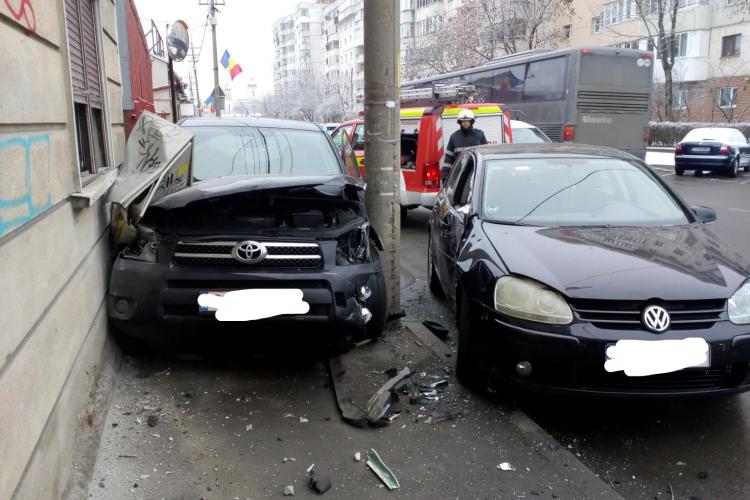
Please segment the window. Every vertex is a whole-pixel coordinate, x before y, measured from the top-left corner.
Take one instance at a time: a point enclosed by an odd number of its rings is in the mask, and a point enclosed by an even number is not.
[[[401,0],[401,9],[402,11],[407,10],[413,10],[414,8],[414,0]]]
[[[107,153],[105,135],[102,87],[100,78],[99,51],[93,5],[92,0],[65,0],[65,7],[72,88],[79,166],[82,176],[93,174],[99,169],[107,166]]]
[[[721,57],[731,57],[740,55],[741,47],[741,35],[739,34],[734,35],[726,36],[722,38],[722,53]]]
[[[592,31],[593,33],[597,33],[601,32],[602,22],[602,15],[592,18]]]
[[[566,62],[564,57],[558,57],[556,58],[529,63],[524,88],[524,101],[534,101],[559,99],[564,95],[565,79],[567,74],[566,67]]]
[[[562,30],[563,36],[566,39],[570,39],[571,37],[571,33],[572,27],[569,23],[568,25],[564,25]]]
[[[719,107],[724,108],[736,108],[736,101],[737,87],[721,87],[719,90],[718,99]]]
[[[308,17],[309,15],[309,10],[306,8],[304,8],[300,10],[300,16],[303,17]]]
[[[453,198],[452,203],[454,207],[461,207],[470,203],[474,177],[474,157],[468,153],[466,161],[461,173]]]
[[[402,23],[400,27],[401,38],[406,38],[413,37],[414,35],[414,23]]]
[[[673,91],[672,102],[672,107],[675,109],[687,109],[688,89],[676,89]]]
[[[365,145],[365,124],[360,124],[356,126],[354,133],[354,137],[352,142],[354,151],[364,151]]]

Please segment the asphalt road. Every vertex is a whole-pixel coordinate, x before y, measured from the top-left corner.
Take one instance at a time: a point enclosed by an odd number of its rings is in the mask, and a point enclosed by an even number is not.
[[[562,444],[573,452],[590,468],[627,499],[656,498],[699,499],[750,498],[750,393],[742,395],[703,400],[651,401],[574,400],[531,396],[515,403]],[[716,209],[718,220],[709,226],[720,238],[746,254],[750,251],[750,173],[742,173],[735,179],[713,174],[677,177],[670,166],[653,166],[654,170],[690,205],[702,205]],[[406,284],[426,279],[425,255],[427,210],[412,211],[403,231],[402,278]],[[437,301],[433,307],[453,326],[453,316]]]

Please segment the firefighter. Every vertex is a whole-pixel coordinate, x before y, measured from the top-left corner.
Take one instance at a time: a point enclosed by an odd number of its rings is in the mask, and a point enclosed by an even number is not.
[[[450,138],[448,144],[445,154],[445,164],[448,166],[443,168],[443,181],[446,178],[457,155],[463,150],[469,147],[486,144],[488,142],[483,131],[479,129],[475,129],[473,126],[475,122],[475,115],[470,109],[463,109],[459,114],[457,118],[460,129],[453,133]]]

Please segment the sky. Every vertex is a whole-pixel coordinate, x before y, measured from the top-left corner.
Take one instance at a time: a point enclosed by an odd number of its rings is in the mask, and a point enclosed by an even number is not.
[[[221,86],[230,81],[229,73],[221,66],[220,59],[226,48],[243,70],[231,83],[232,98],[249,97],[247,85],[252,82],[257,83],[259,96],[273,91],[273,53],[272,26],[276,19],[292,13],[299,0],[223,0],[226,5],[218,7],[217,22],[217,56],[219,60],[219,78]],[[213,70],[211,31],[206,18],[209,7],[199,5],[199,0],[134,0],[146,34],[153,20],[166,41],[166,25],[180,19],[187,22],[190,38],[199,57],[197,68],[200,96],[204,102],[213,88]],[[189,56],[183,62],[175,63],[175,70],[185,83],[189,82],[188,75],[192,70]]]

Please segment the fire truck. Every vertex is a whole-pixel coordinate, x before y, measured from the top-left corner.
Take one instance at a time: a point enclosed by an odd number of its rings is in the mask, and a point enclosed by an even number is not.
[[[419,207],[432,208],[440,188],[441,168],[444,162],[444,154],[451,134],[458,129],[457,116],[462,109],[471,109],[476,117],[474,127],[482,130],[490,144],[507,143],[512,142],[509,112],[503,111],[499,103],[473,102],[474,85],[435,85],[431,87],[405,90],[401,97],[400,121],[401,135],[401,173],[400,202],[403,219],[407,210]],[[365,119],[361,117],[340,124],[330,135],[334,143],[341,147],[344,134],[350,138],[361,174],[366,178],[364,145],[365,131]]]

